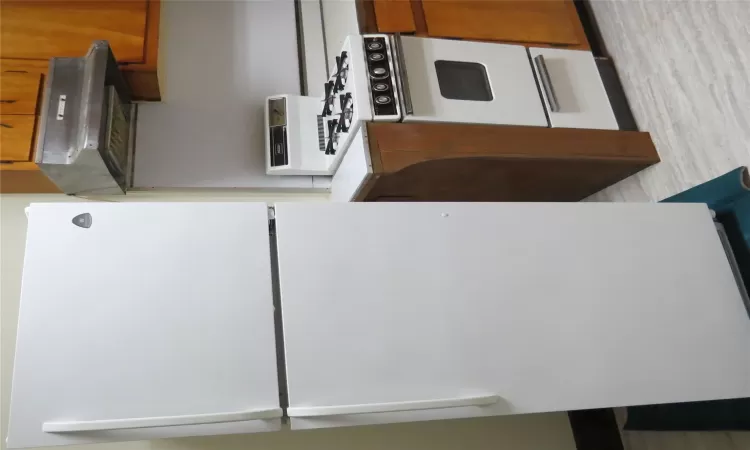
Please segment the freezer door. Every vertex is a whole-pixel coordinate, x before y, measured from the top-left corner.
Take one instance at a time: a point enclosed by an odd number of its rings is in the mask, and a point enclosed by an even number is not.
[[[276,213],[290,417],[293,429],[569,410],[750,396],[750,322],[707,207],[694,204],[674,204],[374,203],[276,205]]]
[[[278,430],[281,416],[276,365],[267,209],[265,204],[239,203],[89,203],[33,204],[28,210],[28,226],[7,445],[11,448]]]
[[[548,48],[529,48],[532,66],[538,81],[551,127],[566,128],[618,130],[619,127],[593,56],[590,51],[567,50]]]

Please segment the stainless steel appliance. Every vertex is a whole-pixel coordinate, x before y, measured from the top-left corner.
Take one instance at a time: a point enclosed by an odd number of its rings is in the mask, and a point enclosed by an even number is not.
[[[80,58],[51,58],[44,95],[39,136],[37,142],[36,162],[44,173],[66,194],[111,194],[124,193],[131,184],[136,108],[132,103],[130,90],[118,68],[113,53],[106,41],[95,41],[85,56]]]

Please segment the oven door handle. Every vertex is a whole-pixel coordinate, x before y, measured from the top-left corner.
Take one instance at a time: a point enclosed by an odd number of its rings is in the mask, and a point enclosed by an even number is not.
[[[537,69],[538,74],[548,102],[550,112],[559,112],[560,110],[559,104],[555,92],[543,55],[538,55],[534,57],[534,63]]]
[[[396,83],[399,89],[404,111],[403,110],[404,116],[413,114],[413,105],[409,88],[409,84],[406,64],[403,49],[402,39],[400,33],[396,33],[393,40],[395,53],[396,75]]]

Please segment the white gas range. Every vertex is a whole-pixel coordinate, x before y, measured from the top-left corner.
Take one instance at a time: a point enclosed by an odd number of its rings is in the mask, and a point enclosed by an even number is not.
[[[281,95],[269,97],[266,103],[266,170],[268,174],[287,175],[334,175],[362,123],[369,121],[437,122],[602,129],[618,129],[617,123],[591,52],[542,48],[527,48],[515,45],[380,34],[348,35],[337,57],[321,98]]]
[[[363,122],[374,120],[400,121],[401,117],[399,103],[395,95],[395,81],[391,75],[395,70],[390,52],[390,41],[388,35],[373,35],[366,37],[353,35],[348,37],[341,51],[335,58],[335,65],[329,78],[325,84],[323,97],[280,95],[268,97],[265,112],[267,130],[266,137],[266,169],[268,174],[288,175],[333,175],[351,141]],[[380,52],[366,55],[364,48],[366,39],[371,49],[380,49]]]

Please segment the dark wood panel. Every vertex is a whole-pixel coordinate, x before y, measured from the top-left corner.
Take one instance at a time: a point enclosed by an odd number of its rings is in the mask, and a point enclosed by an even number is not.
[[[161,94],[157,72],[135,71],[130,70],[126,67],[122,72],[125,80],[128,84],[133,94],[133,99],[140,101],[161,101]]]
[[[647,133],[594,130],[582,130],[449,124],[368,123],[368,131],[373,174],[358,197],[368,200],[417,201],[578,201],[658,161],[658,155]]]
[[[660,160],[648,133],[640,132],[511,126],[425,123],[369,123],[370,143],[380,150],[384,172],[394,172],[414,163],[444,158],[498,156],[509,158],[574,158],[578,159],[595,158],[612,160],[641,161],[652,164]]]

